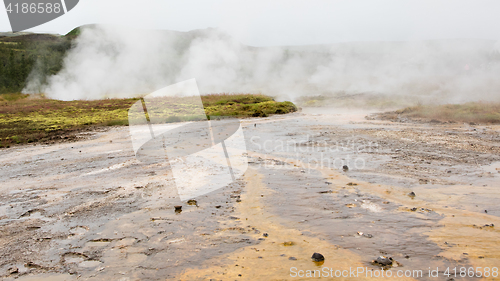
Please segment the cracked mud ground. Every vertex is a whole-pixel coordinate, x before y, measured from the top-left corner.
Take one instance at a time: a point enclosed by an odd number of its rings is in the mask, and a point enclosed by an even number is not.
[[[381,255],[390,256],[402,264],[404,270],[455,267],[491,267],[500,265],[499,225],[500,127],[451,124],[402,123],[365,119],[366,112],[340,113],[332,109],[322,112],[314,111],[242,121],[247,142],[249,169],[244,176],[228,186],[196,198],[196,206],[180,201],[167,163],[148,165],[135,160],[127,128],[113,128],[106,132],[97,132],[88,139],[51,145],[31,145],[1,150],[0,191],[0,276],[7,280],[221,280],[290,279],[290,268],[318,269],[310,258],[315,251],[325,255],[324,267],[343,269],[357,266],[378,269],[369,262]],[[183,205],[182,212],[175,213],[174,205]],[[343,171],[343,164],[350,170]]]

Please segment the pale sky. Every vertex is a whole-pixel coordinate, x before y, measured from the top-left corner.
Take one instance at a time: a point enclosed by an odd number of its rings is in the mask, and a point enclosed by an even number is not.
[[[233,36],[246,45],[261,46],[326,44],[355,41],[390,41],[413,40],[471,38],[500,40],[500,0],[384,0],[380,1],[372,0],[250,0],[243,1],[237,0],[147,0],[141,1],[119,0],[80,0],[79,4],[67,14],[27,31],[65,34],[73,28],[84,24],[99,23],[108,23],[143,29],[161,29],[183,31],[213,27],[217,27]],[[11,31],[6,11],[0,11],[0,31]]]

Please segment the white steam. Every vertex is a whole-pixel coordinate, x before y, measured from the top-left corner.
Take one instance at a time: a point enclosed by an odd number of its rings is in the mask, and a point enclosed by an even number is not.
[[[83,28],[74,48],[70,51],[65,59],[63,69],[56,75],[48,78],[48,84],[42,86],[31,80],[24,92],[37,92],[41,89],[49,97],[65,100],[80,99],[96,99],[106,97],[127,97],[145,94],[177,82],[195,78],[202,93],[261,93],[293,100],[300,96],[315,95],[366,93],[420,97],[426,100],[449,102],[460,102],[473,100],[500,101],[500,42],[484,40],[441,40],[414,42],[388,42],[344,43],[329,45],[284,47],[252,47],[243,45],[216,29],[199,30],[188,32],[130,30],[112,26],[88,26]],[[29,77],[38,77],[34,73]]]

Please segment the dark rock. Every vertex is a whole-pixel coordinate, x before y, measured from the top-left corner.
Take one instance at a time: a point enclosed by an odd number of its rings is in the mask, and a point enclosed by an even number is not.
[[[182,206],[178,205],[176,205],[175,207],[174,205],[175,211],[175,212],[180,213],[182,210]]]
[[[318,262],[324,261],[325,259],[323,255],[319,253],[314,253],[311,258],[312,258],[313,261]]]
[[[343,165],[343,171],[345,172],[349,170],[349,169],[347,165]]]
[[[188,200],[187,203],[189,205],[197,205],[197,201],[192,199],[190,200]]]
[[[265,237],[268,237],[268,233],[263,233],[264,238]]]
[[[289,260],[297,260],[297,258],[293,257],[289,257]]]
[[[217,205],[217,206],[214,207],[216,208],[221,208],[221,205]]]
[[[407,194],[409,195],[407,196],[411,197],[415,197],[416,195],[413,191]]]

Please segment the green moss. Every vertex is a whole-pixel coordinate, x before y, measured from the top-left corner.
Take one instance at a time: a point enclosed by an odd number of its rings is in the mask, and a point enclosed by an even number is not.
[[[92,126],[128,126],[128,109],[140,99],[111,99],[88,101],[79,100],[73,101],[63,101],[47,99],[42,97],[31,97],[20,94],[11,94],[7,95],[0,95],[0,147],[6,147],[12,144],[44,141]],[[183,98],[171,98],[157,101],[148,110],[149,114],[155,112],[164,116],[170,116],[163,121],[167,123],[175,122],[204,120],[208,116],[262,117],[274,114],[284,114],[296,111],[297,107],[292,102],[276,102],[270,97],[262,95],[247,95],[243,94],[233,95],[224,94],[202,96],[204,111],[198,105],[199,99],[191,97]]]

